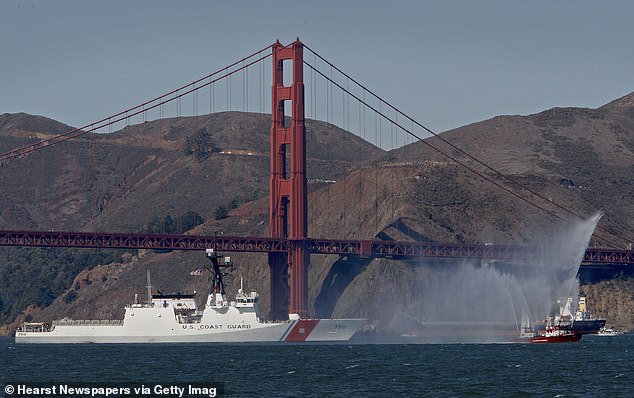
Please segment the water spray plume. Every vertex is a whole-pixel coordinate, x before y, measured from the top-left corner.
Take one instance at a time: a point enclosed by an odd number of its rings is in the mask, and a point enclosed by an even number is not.
[[[564,225],[542,234],[542,239],[532,244],[540,250],[537,262],[534,260],[513,264],[463,262],[444,267],[433,275],[419,280],[419,288],[422,292],[421,302],[410,306],[404,313],[410,313],[417,321],[421,330],[420,335],[431,337],[430,342],[460,341],[461,337],[468,341],[505,341],[518,336],[522,318],[528,317],[532,323],[539,323],[557,307],[558,300],[579,296],[578,271],[593,232],[603,213],[598,212],[588,219]]]

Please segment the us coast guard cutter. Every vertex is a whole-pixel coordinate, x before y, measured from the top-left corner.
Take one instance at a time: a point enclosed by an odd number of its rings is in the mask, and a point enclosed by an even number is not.
[[[16,332],[15,343],[196,343],[219,342],[296,342],[347,341],[365,324],[366,319],[301,319],[295,314],[289,314],[289,321],[268,322],[261,319],[257,292],[246,294],[241,286],[233,301],[227,301],[222,271],[231,266],[230,257],[224,257],[212,249],[207,249],[207,255],[211,262],[209,269],[212,274],[211,292],[208,296],[203,310],[198,309],[194,300],[195,294],[152,294],[148,276],[148,303],[137,303],[126,306],[124,320],[81,320],[61,319],[50,324],[41,322],[24,322]]]

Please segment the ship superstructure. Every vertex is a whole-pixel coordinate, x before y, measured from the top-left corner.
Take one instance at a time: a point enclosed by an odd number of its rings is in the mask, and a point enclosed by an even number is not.
[[[606,321],[605,319],[601,319],[594,317],[592,313],[587,310],[587,303],[586,296],[580,294],[578,303],[578,307],[573,318],[571,325],[571,330],[581,334],[589,334],[598,333],[601,329],[605,327]]]
[[[593,334],[598,332],[601,328],[605,326],[606,320],[594,317],[591,312],[587,310],[587,300],[585,295],[581,294],[578,298],[576,308],[572,297],[558,300],[559,306],[559,313],[554,315],[555,322],[559,327],[581,335],[586,334]]]

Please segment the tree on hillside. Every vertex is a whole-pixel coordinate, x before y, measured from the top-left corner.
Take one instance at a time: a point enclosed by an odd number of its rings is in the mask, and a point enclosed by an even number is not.
[[[190,210],[175,219],[169,212],[161,219],[158,215],[154,215],[146,225],[145,232],[153,234],[161,234],[159,233],[171,234],[182,233],[191,229],[205,222],[204,218],[199,214],[192,210]]]
[[[201,162],[211,155],[215,150],[215,146],[212,140],[212,137],[206,128],[201,128],[194,134],[188,137],[187,138],[184,146],[183,151],[186,156],[194,156],[197,161]]]
[[[190,210],[181,216],[181,231],[184,232],[189,230],[201,224],[205,221],[201,215],[194,211]]]
[[[227,206],[221,204],[220,206],[219,204],[215,211],[215,218],[216,220],[220,220],[224,219],[228,217],[229,210],[227,207]]]

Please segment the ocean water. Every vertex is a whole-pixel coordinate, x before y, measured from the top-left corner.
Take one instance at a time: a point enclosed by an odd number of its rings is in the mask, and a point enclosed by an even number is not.
[[[634,362],[632,353],[634,334],[611,337],[584,336],[580,343],[541,344],[336,344],[290,345],[286,344],[206,345],[17,345],[9,338],[0,338],[0,387],[12,383],[88,383],[92,385],[126,383],[150,386],[174,383],[222,383],[224,390],[221,396],[236,397],[591,397],[634,397]]]

